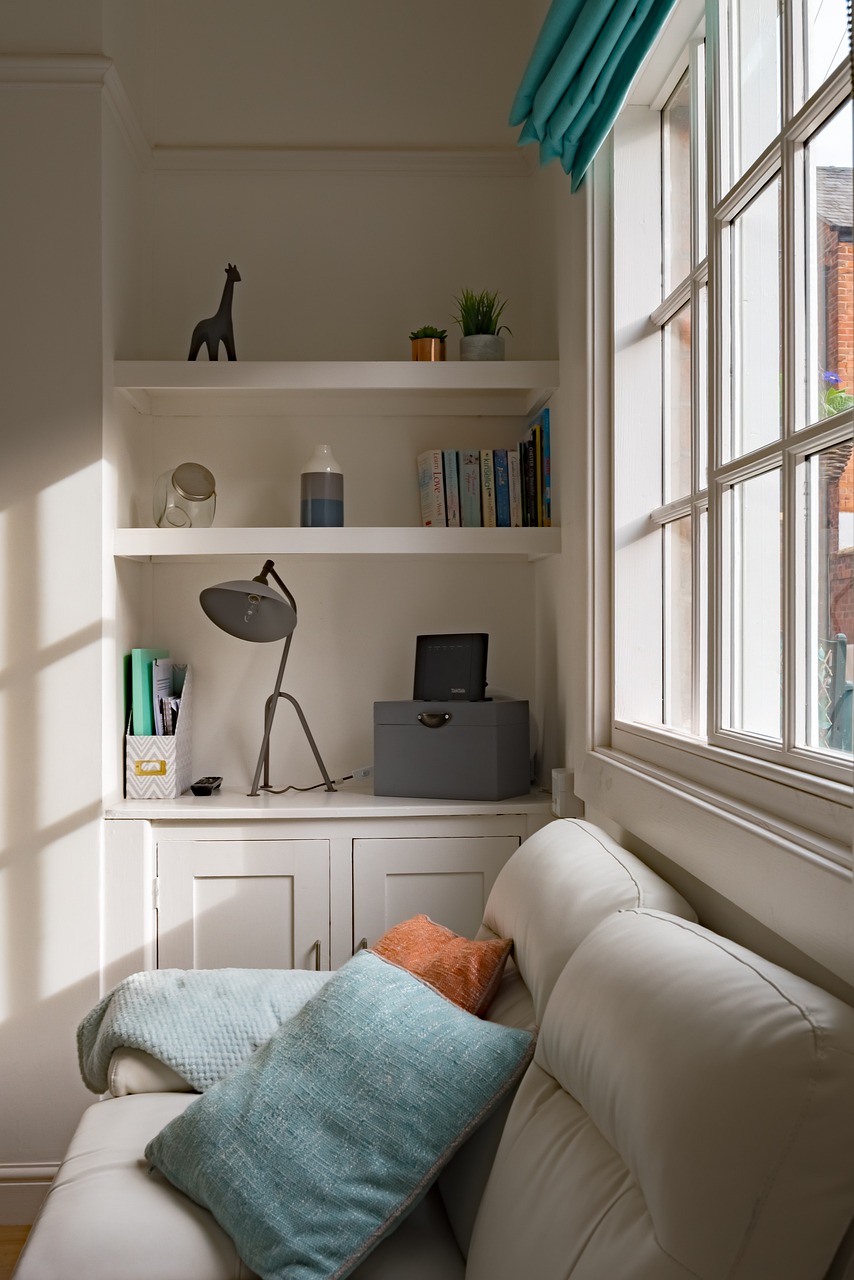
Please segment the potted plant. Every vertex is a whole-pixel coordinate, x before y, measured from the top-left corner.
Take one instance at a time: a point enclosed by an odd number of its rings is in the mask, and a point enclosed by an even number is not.
[[[504,360],[504,339],[500,336],[503,329],[511,332],[507,325],[498,323],[507,301],[499,301],[497,292],[483,291],[478,293],[464,288],[456,299],[457,313],[454,318],[461,328],[460,360]]]
[[[418,361],[443,361],[446,357],[446,345],[447,331],[431,325],[425,325],[409,333],[412,346],[412,359]]]

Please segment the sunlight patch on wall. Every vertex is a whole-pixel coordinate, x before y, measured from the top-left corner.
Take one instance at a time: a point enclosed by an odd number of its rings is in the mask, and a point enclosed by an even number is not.
[[[93,831],[91,849],[82,845],[76,829],[64,837],[55,840],[39,854],[37,861],[39,883],[50,886],[50,892],[41,894],[39,911],[33,918],[33,927],[38,929],[32,949],[38,975],[37,998],[47,999],[79,983],[90,981],[99,968],[98,895],[91,890],[97,879],[98,853],[98,828]],[[68,918],[75,920],[74,936],[77,942],[69,946]]]
[[[102,470],[99,461],[47,487],[38,494],[37,517],[37,545],[42,551],[42,564],[31,566],[38,583],[37,615],[39,622],[36,643],[40,649],[59,642],[71,634],[82,631],[100,621]],[[81,557],[81,546],[85,544],[87,525],[92,529],[91,557]]]
[[[36,826],[41,830],[61,824],[72,814],[100,801],[101,791],[100,757],[98,747],[101,725],[101,676],[99,643],[91,642],[51,662],[36,678],[35,702],[38,709],[38,731],[33,742],[34,754],[31,768],[50,784],[41,786],[37,790]]]

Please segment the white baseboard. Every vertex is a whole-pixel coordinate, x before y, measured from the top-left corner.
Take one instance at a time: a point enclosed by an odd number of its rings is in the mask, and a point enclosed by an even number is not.
[[[58,1164],[36,1164],[14,1165],[0,1165],[0,1225],[28,1225],[32,1223],[58,1169]]]

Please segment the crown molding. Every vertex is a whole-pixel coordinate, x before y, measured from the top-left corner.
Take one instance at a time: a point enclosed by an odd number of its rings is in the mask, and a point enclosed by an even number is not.
[[[0,54],[0,83],[11,83],[35,85],[75,85],[102,86],[113,61],[102,54]]]
[[[115,66],[111,64],[104,77],[104,88],[106,100],[117,122],[127,145],[139,169],[143,171],[152,169],[152,149],[146,138],[131,104]]]
[[[112,59],[98,54],[0,54],[0,83],[28,85],[100,86],[139,169],[159,172],[282,173],[419,174],[509,178],[529,177],[537,168],[535,148],[515,146],[442,148],[237,146],[225,147],[150,145],[134,111]]]
[[[527,177],[531,171],[530,159],[521,148],[405,148],[200,147],[154,146],[152,152],[154,170],[160,172],[207,172],[310,173],[327,172],[365,174],[442,174],[496,177]]]
[[[28,86],[60,87],[77,86],[100,88],[120,127],[121,131],[138,167],[145,170],[152,168],[151,148],[146,139],[112,59],[99,54],[0,54],[0,83]]]

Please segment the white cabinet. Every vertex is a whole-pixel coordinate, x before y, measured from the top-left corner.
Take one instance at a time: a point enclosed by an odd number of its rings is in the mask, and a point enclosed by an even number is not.
[[[485,903],[498,872],[521,842],[517,836],[448,837],[357,839],[353,842],[354,937],[370,946],[393,925],[421,913],[465,936],[473,937],[481,922]]]
[[[483,906],[498,872],[524,839],[550,819],[549,798],[542,793],[500,802],[423,801],[376,796],[355,789],[311,796],[245,796],[227,793],[204,799],[188,796],[173,800],[124,802],[106,814],[106,889],[103,987],[106,991],[131,972],[156,967],[264,967],[337,968],[351,957],[364,937],[372,944],[390,925],[420,912],[470,937],[481,923]]]
[[[324,840],[276,840],[178,839],[164,838],[157,841],[157,964],[159,968],[209,968],[232,967],[282,968],[327,968],[329,964],[329,842]]]

